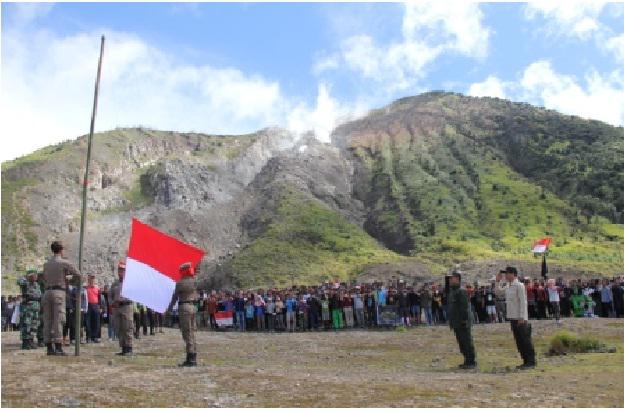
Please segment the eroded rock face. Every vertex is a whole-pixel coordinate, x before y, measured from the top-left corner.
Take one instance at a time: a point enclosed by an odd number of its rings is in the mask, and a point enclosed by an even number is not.
[[[294,135],[282,129],[266,129],[249,136],[212,136],[137,129],[120,129],[95,136],[92,162],[88,184],[88,210],[84,254],[84,270],[101,275],[108,281],[113,277],[113,263],[126,255],[131,218],[135,217],[203,248],[207,253],[206,261],[211,262],[236,250],[242,237],[239,223],[249,204],[256,202],[246,188],[273,157],[293,146],[296,140]],[[3,259],[3,270],[14,271],[20,266],[41,264],[48,253],[49,244],[54,239],[61,239],[66,246],[68,259],[76,260],[80,225],[81,190],[84,167],[84,137],[56,148],[48,160],[20,164],[10,169],[4,177],[25,184],[16,195],[14,205],[25,208],[37,236],[31,250],[25,242],[18,243],[17,248],[24,251],[24,259]]]

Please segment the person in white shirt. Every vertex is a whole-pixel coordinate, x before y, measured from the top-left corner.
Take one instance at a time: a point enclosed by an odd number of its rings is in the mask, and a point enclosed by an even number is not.
[[[505,269],[508,286],[506,290],[506,304],[507,318],[511,323],[511,329],[519,352],[523,360],[523,364],[517,367],[517,369],[533,369],[536,365],[535,351],[531,337],[531,326],[528,321],[528,315],[527,296],[525,287],[517,278],[517,270],[513,267],[508,267]],[[498,277],[497,282],[502,279]]]
[[[556,283],[554,279],[549,279],[547,285],[548,292],[549,296],[549,301],[552,308],[552,311],[557,324],[560,324],[560,294],[559,296],[560,290]]]

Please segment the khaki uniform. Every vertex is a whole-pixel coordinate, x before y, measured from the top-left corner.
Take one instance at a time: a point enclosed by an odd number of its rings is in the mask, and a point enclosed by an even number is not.
[[[122,284],[118,279],[112,285],[110,289],[114,307],[115,307],[113,316],[120,347],[133,347],[133,334],[134,330],[133,315],[133,303],[132,301],[121,296]]]
[[[109,287],[108,296],[108,302],[109,302],[111,306],[111,310],[109,322],[110,322],[116,337],[118,336],[117,334],[118,330],[116,322],[116,317],[117,309],[115,305],[113,305],[114,299],[113,293],[113,289]]]
[[[45,292],[43,296],[42,303],[44,319],[44,342],[47,344],[52,343],[61,344],[63,340],[63,325],[65,318],[66,277],[72,276],[74,281],[80,281],[80,275],[74,266],[65,259],[57,255],[50,258],[44,265],[44,280]]]
[[[196,342],[195,338],[196,324],[196,308],[195,303],[199,298],[196,281],[194,277],[184,277],[177,282],[170,306],[171,308],[178,299],[178,309],[181,333],[186,346],[186,353],[196,353]]]

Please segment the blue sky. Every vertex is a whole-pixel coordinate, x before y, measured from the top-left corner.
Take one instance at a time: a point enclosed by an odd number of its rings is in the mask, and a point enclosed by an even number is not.
[[[431,90],[445,90],[480,96],[486,95],[522,101],[623,126],[623,4],[605,4],[600,2],[482,3],[440,1],[411,3],[114,3],[2,4],[2,135],[15,137],[13,145],[3,148],[2,160],[10,159],[44,146],[87,133],[100,33],[107,37],[97,130],[140,125],[157,128],[214,133],[245,133],[269,126],[282,126],[298,132],[313,130],[322,141],[340,120],[362,116],[368,109],[380,107],[395,99]]]

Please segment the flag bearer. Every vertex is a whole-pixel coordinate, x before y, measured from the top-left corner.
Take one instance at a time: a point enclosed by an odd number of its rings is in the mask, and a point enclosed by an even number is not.
[[[196,342],[195,338],[196,322],[196,308],[195,303],[199,298],[194,269],[191,263],[187,262],[180,266],[181,279],[177,282],[173,296],[168,308],[169,313],[178,299],[180,329],[186,348],[186,360],[178,366],[189,367],[196,366]]]

